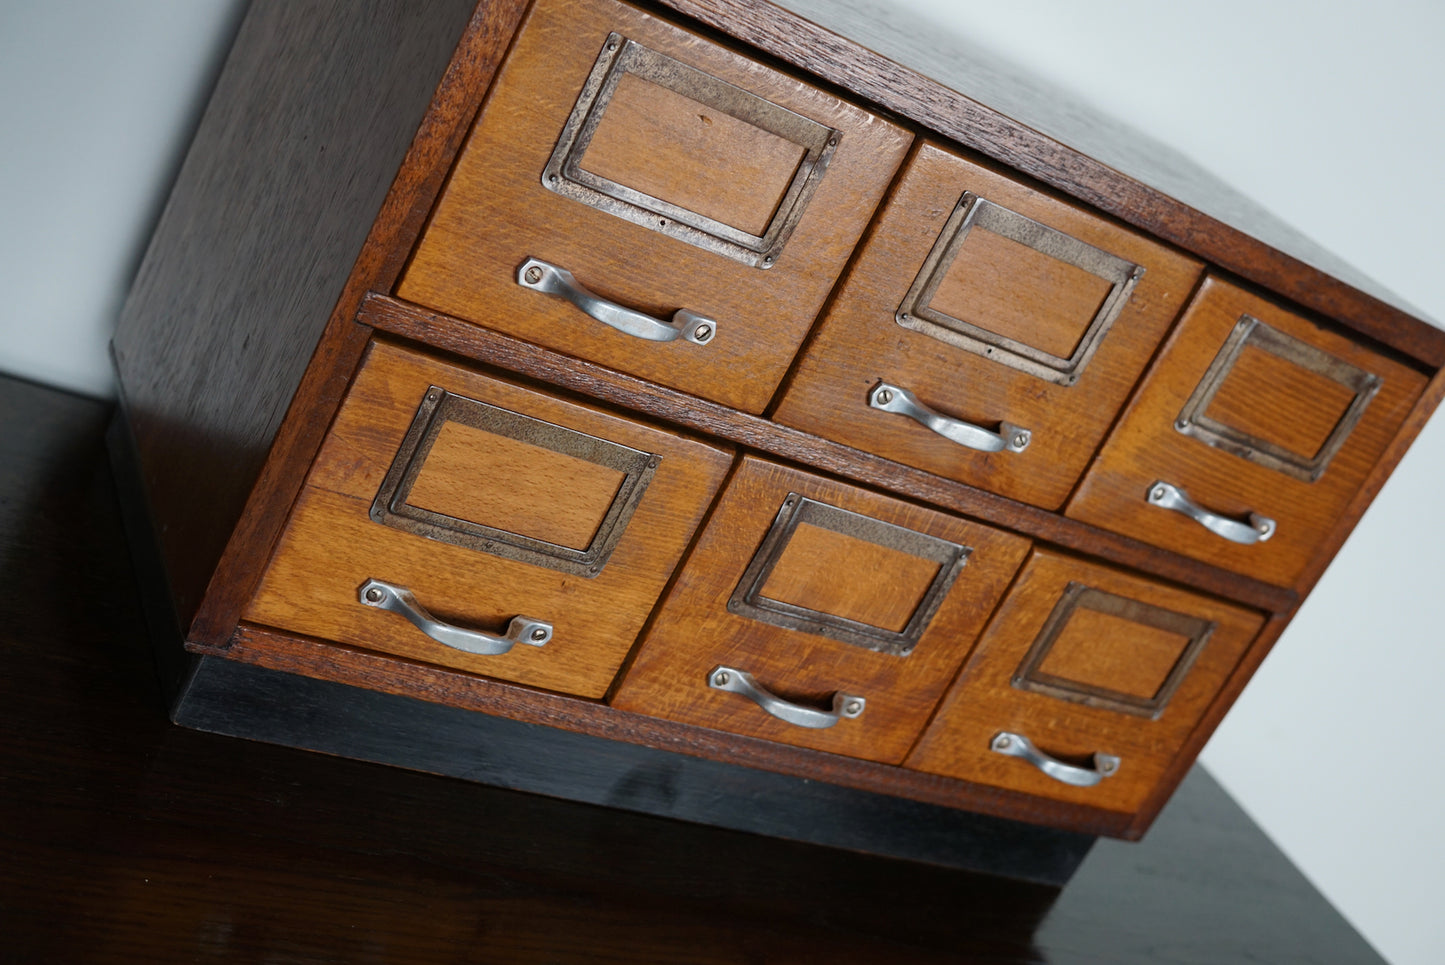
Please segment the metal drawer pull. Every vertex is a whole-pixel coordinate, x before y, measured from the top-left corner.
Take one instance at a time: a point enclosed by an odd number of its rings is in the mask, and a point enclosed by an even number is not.
[[[452,625],[437,620],[419,604],[408,589],[370,578],[359,588],[359,601],[365,605],[399,614],[408,620],[434,641],[455,649],[476,655],[498,655],[508,653],[517,642],[541,647],[551,640],[554,628],[550,623],[522,616],[512,618],[504,635],[500,636]]]
[[[1275,520],[1250,512],[1247,523],[1216,514],[1194,503],[1183,489],[1162,481],[1157,481],[1148,489],[1147,500],[1150,504],[1179,512],[1189,517],[1213,533],[1235,543],[1246,545],[1267,541],[1276,532]]]
[[[990,749],[994,752],[1023,759],[1053,779],[1073,786],[1086,787],[1093,786],[1116,773],[1121,763],[1119,757],[1097,752],[1092,755],[1092,767],[1082,767],[1068,764],[1044,753],[1035,747],[1030,740],[1022,735],[1009,732],[1000,732],[991,740]]]
[[[882,381],[869,391],[868,402],[872,408],[909,417],[925,427],[959,445],[983,452],[1007,451],[1012,452],[1024,452],[1031,440],[1031,431],[1002,421],[997,432],[944,415],[924,405],[908,390]]]
[[[650,341],[665,342],[681,339],[699,345],[706,345],[716,336],[717,322],[687,309],[676,310],[670,323],[625,307],[596,295],[580,284],[570,271],[534,258],[528,258],[518,269],[517,282],[524,287],[567,300],[592,318],[627,334]]]
[[[790,702],[775,695],[759,685],[750,673],[724,666],[717,666],[708,675],[709,688],[740,694],[754,701],[767,713],[785,722],[806,728],[821,729],[830,728],[841,719],[855,719],[863,713],[866,705],[865,697],[834,693],[832,711],[826,711]]]

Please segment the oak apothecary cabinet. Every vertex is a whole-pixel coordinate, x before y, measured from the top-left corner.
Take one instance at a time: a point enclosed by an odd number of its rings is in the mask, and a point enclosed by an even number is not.
[[[438,2],[252,6],[129,298],[114,344],[125,418],[116,442],[153,567],[158,626],[186,643],[175,713],[182,722],[680,816],[684,794],[621,793],[642,772],[653,791],[696,765],[718,786],[763,779],[1089,835],[1141,835],[1438,401],[1445,333],[1280,246],[1268,221],[1231,225],[1150,187],[1152,147],[1129,174],[971,100],[958,78],[929,79],[783,9],[752,0]],[[591,740],[587,776],[544,749],[489,771],[437,735],[436,714],[524,729],[530,742]],[[303,686],[353,730],[307,731],[280,696]]]

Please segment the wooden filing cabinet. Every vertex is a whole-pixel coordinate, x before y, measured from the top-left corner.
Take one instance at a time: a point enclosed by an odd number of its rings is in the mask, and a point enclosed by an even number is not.
[[[1445,333],[1251,235],[1203,213],[1000,114],[783,9],[751,1],[508,0],[343,8],[331,18],[287,4],[257,3],[248,16],[128,303],[114,344],[126,419],[117,449],[148,519],[137,542],[155,548],[158,623],[186,641],[175,716],[185,722],[497,781],[431,745],[433,721],[511,720],[538,741],[590,738],[608,803],[676,814],[627,790],[640,770],[727,764],[723,786],[755,775],[1081,834],[1141,835],[1438,401]],[[404,737],[380,746],[321,741],[258,691],[321,684],[332,709],[397,699]],[[550,793],[573,794],[565,767],[528,751]]]

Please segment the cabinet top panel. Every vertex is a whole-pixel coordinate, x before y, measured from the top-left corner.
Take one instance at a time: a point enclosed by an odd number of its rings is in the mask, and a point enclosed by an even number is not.
[[[1185,156],[1032,77],[1015,66],[910,12],[859,0],[779,0],[780,7],[735,0],[662,0],[663,4],[735,36],[791,64],[851,90],[904,117],[1065,192],[1316,312],[1435,367],[1445,364],[1445,333],[1420,311],[1323,248]]]

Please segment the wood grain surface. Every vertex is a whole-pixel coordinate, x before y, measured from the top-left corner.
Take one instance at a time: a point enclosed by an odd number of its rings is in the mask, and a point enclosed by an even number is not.
[[[1136,568],[1265,610],[1291,610],[1298,597],[1292,590],[1272,585],[975,488],[952,481],[785,426],[673,391],[583,360],[570,359],[529,343],[386,297],[373,295],[367,299],[360,318],[369,326],[485,363],[488,367],[529,377],[586,397],[625,407],[646,417],[777,456],[1022,533],[1027,536]]]
[[[1067,515],[1283,586],[1295,586],[1358,489],[1400,429],[1428,380],[1418,371],[1213,276],[1204,285],[1065,511]],[[1382,386],[1319,479],[1311,483],[1260,465],[1175,430],[1174,424],[1240,318],[1246,314],[1383,379]],[[1253,512],[1277,521],[1270,540],[1242,546],[1210,533],[1184,515],[1150,505],[1145,498],[1152,484],[1161,480],[1183,488],[1196,503],[1225,516],[1244,519]],[[1317,394],[1309,377],[1256,383],[1262,370],[1248,368],[1227,378],[1231,393],[1259,394],[1260,400],[1276,407],[1269,411],[1255,410],[1255,421],[1291,425],[1297,410],[1337,412],[1336,398]]]
[[[1116,570],[1046,550],[1035,550],[908,760],[908,767],[1130,813],[1138,812],[1264,622],[1258,614]],[[1011,683],[1063,592],[1073,582],[1215,624],[1211,635],[1156,720],[1019,689]],[[1025,735],[1043,752],[1076,764],[1099,751],[1122,759],[1116,774],[1091,787],[1074,787],[1050,778],[1024,760],[990,751],[991,740],[1002,731]],[[1089,676],[1104,676],[1121,651],[1132,650],[1134,630],[1124,632],[1092,641],[1102,665],[1084,672]],[[1144,633],[1145,647],[1158,641],[1153,627]],[[1138,682],[1126,676],[1112,687],[1122,690]]]
[[[403,298],[752,413],[765,407],[912,140],[911,134],[832,95],[613,0],[544,0],[531,10],[398,290]],[[792,236],[771,269],[752,268],[544,189],[540,177],[610,30],[842,133],[835,153]],[[716,320],[717,336],[707,345],[644,342],[594,321],[567,302],[518,286],[514,274],[529,256],[572,271],[580,283],[610,300],[664,319],[682,307]],[[716,193],[712,183],[728,171],[697,171],[692,192]],[[638,157],[628,165],[652,165],[652,159]],[[745,156],[747,142],[737,142],[734,150]],[[718,201],[731,211],[737,200]]]
[[[1312,457],[1322,449],[1356,397],[1351,388],[1322,374],[1292,363],[1278,355],[1253,346],[1246,346],[1237,356],[1230,374],[1213,397],[1205,412],[1210,418],[1254,438],[1261,439],[1301,456]]]
[[[754,124],[711,108],[675,91],[627,72],[622,77],[579,163],[584,170],[756,236],[764,235],[807,149]]]
[[[625,474],[613,468],[448,420],[439,431],[406,498],[406,503],[429,511],[578,550],[588,548],[615,499]]]
[[[747,456],[739,468],[639,648],[611,704],[622,709],[876,761],[896,763],[905,755],[1013,574],[1029,544],[1021,538]],[[904,656],[883,653],[728,611],[728,601],[789,493],[974,548],[967,563],[911,654]],[[752,673],[761,686],[795,702],[828,707],[835,691],[867,698],[863,715],[822,730],[805,729],[773,718],[744,696],[708,688],[709,672],[720,664]],[[892,585],[891,571],[855,568],[843,554],[834,554],[822,577],[868,598],[873,584]],[[809,604],[831,605],[830,595],[814,594],[803,597]]]
[[[904,630],[938,575],[941,564],[894,548],[882,546],[804,522],[797,526],[759,591],[767,598],[898,632]],[[855,574],[868,575],[868,579],[854,579]]]
[[[379,343],[370,350],[311,473],[246,618],[251,621],[582,696],[600,697],[607,689],[722,480],[731,456],[722,449],[476,375],[401,348]],[[660,456],[658,467],[614,552],[593,579],[425,537],[372,521],[368,512],[421,401],[431,386]],[[357,588],[371,578],[409,588],[423,607],[445,622],[497,634],[518,614],[553,623],[555,636],[543,647],[518,646],[499,656],[474,656],[435,643],[400,616],[361,605]],[[483,513],[510,512],[521,495],[528,513],[559,499],[567,505],[586,477],[545,473],[546,460],[497,476],[480,446],[470,460],[446,464],[456,486],[504,494],[471,508]],[[485,516],[475,521],[499,527],[519,521],[511,516]]]
[[[791,377],[773,417],[778,421],[897,461],[1050,510],[1061,506],[1091,459],[1137,379],[1194,288],[1201,265],[1073,205],[1066,204],[930,143],[920,145]],[[899,324],[894,318],[965,190],[1145,268],[1128,302],[1073,385],[1056,384]],[[948,416],[994,430],[1002,420],[1031,431],[1026,451],[983,453],[966,448],[905,417],[868,407],[869,390],[882,380],[909,390],[924,404]],[[1071,277],[1030,271],[1036,264],[1015,262],[984,273],[976,285],[992,289],[984,303],[948,304],[960,319],[981,325],[996,324],[998,302],[1008,305],[1002,328],[1056,299],[1055,285]],[[1031,330],[1016,335],[1038,349],[1059,341],[1076,341],[1099,307],[1100,295],[1064,322],[1044,323],[1046,333],[1037,340]],[[969,294],[956,284],[938,292],[955,300]],[[977,228],[970,230],[962,251],[967,252]],[[1056,331],[1073,324],[1072,334]]]
[[[996,233],[975,226],[966,237],[928,305],[938,311],[1064,359],[1070,358],[1112,288],[1110,283],[1096,275]]]
[[[1090,609],[1077,608],[1037,668],[1040,672],[1096,689],[1105,689],[1145,699],[1155,696],[1165,684],[1170,673],[1184,654],[1191,639],[1185,635]]]

